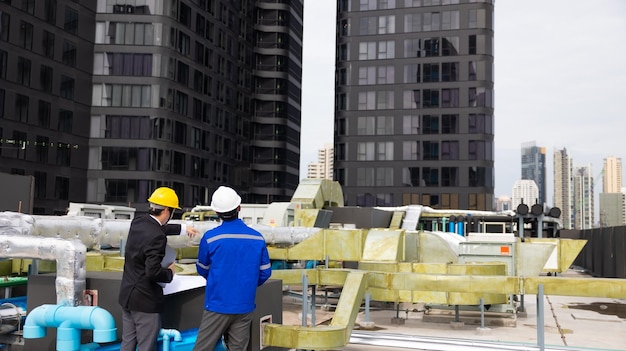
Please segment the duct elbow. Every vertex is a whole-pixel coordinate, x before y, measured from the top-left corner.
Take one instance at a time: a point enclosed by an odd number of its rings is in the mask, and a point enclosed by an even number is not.
[[[174,329],[161,329],[159,335],[160,336],[169,340],[173,338],[173,340],[178,342],[183,340],[182,339],[182,335],[178,330]]]
[[[117,340],[117,330],[115,326],[115,322],[113,316],[106,310],[102,308],[96,307],[91,310],[89,321],[90,319],[89,325],[93,327],[93,340],[96,342],[109,342]]]
[[[53,305],[42,305],[35,308],[27,314],[27,317],[23,327],[23,337],[29,339],[41,338],[46,336],[46,316],[50,311],[54,315],[57,306]],[[52,307],[52,311],[48,310]]]
[[[89,329],[93,330],[93,338],[95,342],[108,342],[115,341],[117,337],[116,332],[115,322],[111,314],[103,308],[90,306],[41,305],[37,307],[27,315],[23,330],[25,338],[40,338],[46,336],[46,327],[54,327],[58,328],[58,333],[62,339],[72,339],[75,332],[79,329]]]

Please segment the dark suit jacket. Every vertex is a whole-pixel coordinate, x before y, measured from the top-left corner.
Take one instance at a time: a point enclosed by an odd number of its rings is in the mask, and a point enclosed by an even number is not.
[[[158,283],[169,283],[173,278],[173,274],[167,267],[163,268],[161,263],[165,253],[165,248],[167,243],[166,234],[179,234],[181,226],[173,224],[162,226],[155,219],[148,215],[143,215],[132,220],[126,243],[125,252],[124,272],[120,287],[119,302],[124,309],[128,310],[151,313],[161,312],[163,308],[163,289]]]

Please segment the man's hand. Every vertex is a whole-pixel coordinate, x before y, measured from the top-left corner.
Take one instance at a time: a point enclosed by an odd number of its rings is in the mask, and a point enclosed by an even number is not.
[[[187,225],[186,228],[187,236],[192,239],[198,235],[198,230],[195,228],[191,226]]]
[[[177,274],[176,273],[176,267],[174,262],[172,263],[168,266],[169,271],[170,270],[171,270],[173,275]]]

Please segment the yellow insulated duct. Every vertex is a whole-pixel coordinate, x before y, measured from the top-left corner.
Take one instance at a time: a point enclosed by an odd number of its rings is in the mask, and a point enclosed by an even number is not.
[[[367,288],[366,272],[359,271],[349,272],[345,278],[341,294],[333,317],[330,325],[326,326],[305,327],[303,326],[287,326],[275,324],[269,324],[265,325],[263,338],[264,344],[292,349],[306,349],[323,350],[336,349],[345,346],[348,342],[358,313]]]
[[[402,271],[396,272],[357,271],[340,269],[324,269],[319,268],[308,270],[277,270],[272,273],[273,279],[283,279],[283,285],[297,285],[302,283],[302,274],[306,274],[311,285],[343,285],[343,290],[334,315],[330,325],[309,327],[272,324],[265,325],[263,339],[265,345],[295,349],[307,349],[324,350],[340,348],[347,344],[355,322],[357,314],[365,293],[377,288],[383,291],[394,292],[396,297],[398,291],[451,293],[462,293],[483,296],[487,294],[537,294],[539,285],[543,283],[545,295],[580,296],[626,299],[626,279],[595,278],[529,277],[494,275],[438,274],[427,274]],[[436,265],[430,267],[417,264],[399,264],[395,270],[419,270],[442,269]],[[472,273],[478,270],[481,274],[484,267],[455,265],[450,271]],[[495,269],[492,273],[498,273],[502,270],[495,265],[486,270]]]

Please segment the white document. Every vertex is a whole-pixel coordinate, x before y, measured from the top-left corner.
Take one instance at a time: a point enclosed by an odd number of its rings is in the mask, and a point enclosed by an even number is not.
[[[164,295],[167,295],[179,292],[193,289],[206,286],[206,281],[203,276],[195,275],[175,275],[171,283],[166,284],[163,290]]]
[[[174,263],[176,259],[177,253],[175,249],[168,245],[167,244],[165,251],[165,255],[161,263],[162,267],[165,268],[169,267],[172,263]]]
[[[169,267],[171,264],[175,262],[177,254],[176,250],[171,247],[167,244],[165,251],[165,255],[163,259],[162,260],[161,265],[164,269],[165,268]],[[161,287],[165,287],[167,283],[165,283],[160,282],[158,283]]]

